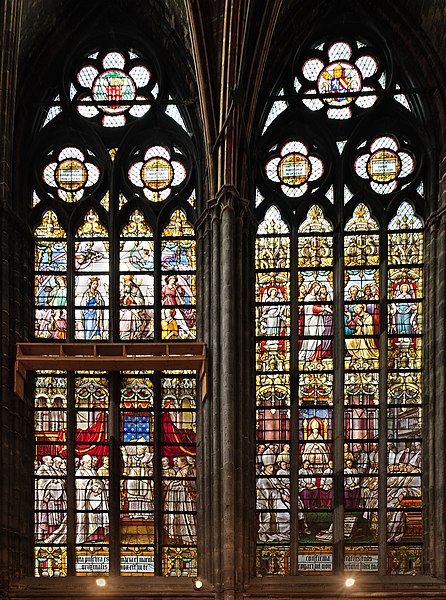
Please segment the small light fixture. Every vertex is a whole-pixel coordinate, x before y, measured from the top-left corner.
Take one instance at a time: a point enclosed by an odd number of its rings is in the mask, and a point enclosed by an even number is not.
[[[99,587],[105,587],[106,585],[106,580],[103,578],[100,578],[96,579],[96,585]]]
[[[194,578],[193,581],[193,586],[195,590],[198,590],[202,588],[203,586],[203,581],[199,578]]]
[[[354,586],[355,582],[355,579],[351,577],[345,580],[345,586],[350,588],[350,587]]]

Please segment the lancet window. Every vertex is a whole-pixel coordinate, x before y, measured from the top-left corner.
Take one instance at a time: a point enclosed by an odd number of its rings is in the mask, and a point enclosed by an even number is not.
[[[74,58],[43,115],[36,139],[30,221],[35,237],[35,292],[34,335],[37,342],[92,344],[163,342],[171,344],[196,340],[195,174],[188,115],[172,101],[167,79],[149,50],[105,48]],[[196,379],[194,371],[85,370],[80,357],[77,371],[37,371],[34,384],[35,426],[35,576],[58,577],[69,575],[134,575],[195,576],[197,571],[196,483]]]
[[[320,39],[296,55],[290,72],[285,73],[275,99],[266,108],[259,143],[261,160],[256,197],[258,224],[256,243],[256,431],[257,575],[301,575],[359,571],[389,574],[422,573],[423,504],[422,415],[423,327],[423,221],[427,204],[424,194],[423,148],[414,98],[401,94],[396,62],[380,49],[384,43],[370,35]]]

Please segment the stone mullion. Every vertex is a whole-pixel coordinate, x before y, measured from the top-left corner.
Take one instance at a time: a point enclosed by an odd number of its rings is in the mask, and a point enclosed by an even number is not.
[[[389,242],[388,221],[383,219],[381,223],[379,245],[380,266],[379,271],[379,291],[380,295],[379,310],[379,368],[378,395],[379,399],[378,410],[378,518],[378,573],[382,576],[387,574],[387,477],[388,472],[387,461],[388,424],[387,420],[388,392],[388,350],[389,346],[388,333],[389,326],[388,309],[388,246]]]
[[[344,202],[342,180],[335,181],[337,216],[334,223],[333,246],[333,257],[334,261],[333,276],[333,330],[335,334],[333,340],[333,451],[334,462],[333,477],[333,572],[342,573],[344,569],[344,435],[344,418],[345,402],[344,397],[345,375],[345,348],[344,305],[345,272],[346,268],[344,258],[345,231]]]
[[[198,575],[208,581],[212,579],[213,565],[213,554],[210,550],[213,546],[213,527],[212,518],[213,486],[209,485],[212,474],[212,442],[213,444],[211,402],[209,392],[204,401],[197,406],[197,466],[197,485],[199,492],[197,499],[197,507],[198,521],[202,524],[198,531],[197,545],[198,555]],[[209,221],[206,214],[197,226],[197,339],[206,341],[209,345],[210,336],[211,288],[209,284],[211,269],[211,241]],[[210,381],[211,369],[210,360],[207,366],[208,383]]]
[[[436,285],[435,270],[437,259],[437,250],[439,246],[434,224],[426,229],[423,261],[425,265],[424,274],[424,290],[430,289],[434,290]],[[436,349],[434,327],[426,328],[424,334],[424,344],[423,361],[427,361],[423,376],[423,390],[430,390],[432,397],[436,399],[436,375],[434,366]],[[424,406],[423,433],[423,456],[433,456],[435,449],[435,439],[429,432],[435,431],[435,409],[434,402],[426,402]],[[429,512],[437,512],[435,508],[436,498],[435,487],[435,475],[424,468],[427,461],[423,460],[422,466],[423,504],[429,507]],[[424,564],[433,566],[434,575],[437,571],[435,544],[436,534],[428,536],[425,541],[423,551]],[[433,323],[436,317],[435,294],[431,294],[432,301],[424,302],[423,313],[426,323]],[[427,531],[426,511],[423,517],[423,530]]]

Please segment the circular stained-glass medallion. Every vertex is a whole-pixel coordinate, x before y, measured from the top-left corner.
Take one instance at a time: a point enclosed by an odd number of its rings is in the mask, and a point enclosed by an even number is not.
[[[277,168],[278,170],[278,176],[282,183],[288,186],[293,187],[299,186],[307,181],[311,173],[311,165],[307,157],[299,153],[292,153],[283,157],[280,161]]]
[[[398,176],[401,170],[401,161],[397,154],[391,150],[387,149],[380,149],[370,156],[367,162],[367,173],[372,180],[376,182],[389,182],[395,180]]]
[[[174,171],[170,162],[163,158],[157,157],[149,159],[142,167],[141,172],[141,177],[146,187],[147,187],[151,190],[158,191],[166,189],[172,182],[174,174]]]
[[[334,93],[333,97],[323,98],[324,102],[330,106],[335,107],[347,106],[356,99],[350,93],[360,91],[362,87],[362,78],[358,69],[350,63],[343,61],[339,61],[330,64],[320,72],[317,83],[318,91],[323,94]]]
[[[93,100],[97,102],[101,110],[107,114],[114,115],[125,112],[130,106],[122,104],[125,101],[131,101],[135,99],[136,95],[136,87],[132,78],[124,72],[117,69],[108,70],[100,74],[94,81],[92,88],[92,94]],[[104,101],[111,103],[106,105],[99,105]],[[113,102],[117,102],[116,106]]]
[[[76,159],[71,158],[63,161],[57,166],[54,177],[59,187],[68,191],[75,191],[85,186],[88,178],[88,173],[84,164],[80,161]]]

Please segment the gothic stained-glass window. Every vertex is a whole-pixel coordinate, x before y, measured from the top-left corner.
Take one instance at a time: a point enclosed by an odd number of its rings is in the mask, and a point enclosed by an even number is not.
[[[259,143],[261,160],[256,197],[258,224],[255,253],[256,271],[256,515],[257,538],[256,571],[258,576],[319,574],[352,571],[374,572],[385,575],[422,573],[423,502],[422,497],[422,346],[423,280],[423,153],[417,118],[400,105],[395,66],[376,39],[347,37],[320,41],[299,53],[293,63],[293,76],[285,75],[266,110]],[[281,110],[270,115],[279,101]]]
[[[121,231],[120,254],[120,336],[122,340],[147,339],[153,339],[154,333],[154,317],[153,313],[154,299],[154,245],[152,232],[140,211],[136,210]]]
[[[67,331],[67,244],[65,232],[59,223],[56,215],[53,211],[49,210],[44,213],[41,223],[35,231],[36,240],[35,245],[35,301],[36,305],[35,318],[35,337],[40,338],[50,338],[60,340],[65,340]]]
[[[195,185],[192,148],[184,115],[167,91],[167,82],[153,62],[137,50],[108,48],[85,56],[61,79],[65,82],[43,118],[36,151],[31,219],[35,237],[35,341],[70,342],[171,342],[196,339]],[[195,576],[197,571],[196,492],[196,378],[194,372],[109,371],[38,371],[35,378],[35,576],[60,577],[68,575]],[[108,442],[113,435],[118,444]]]
[[[85,575],[112,574],[111,563],[118,556],[119,574],[126,576],[162,575],[167,576],[195,576],[197,572],[196,473],[196,378],[193,372],[167,372],[76,373],[40,371],[36,373],[35,393],[35,575],[41,577],[60,577],[68,574]],[[109,444],[109,429],[119,431],[119,447]],[[117,520],[112,506],[119,497],[119,516]],[[120,465],[116,474],[111,469],[115,464]],[[67,548],[72,542],[74,553]]]

